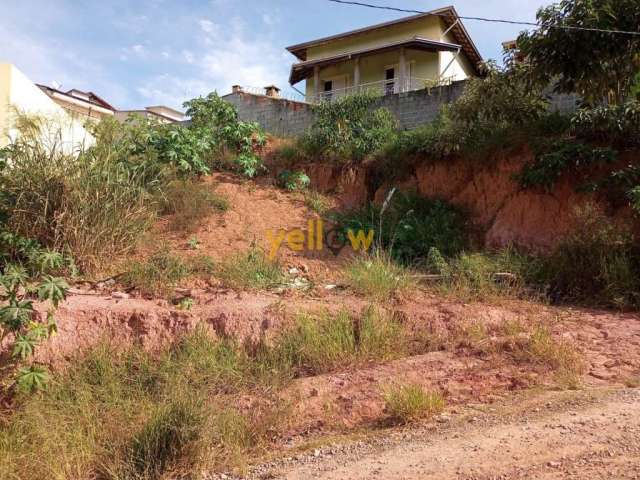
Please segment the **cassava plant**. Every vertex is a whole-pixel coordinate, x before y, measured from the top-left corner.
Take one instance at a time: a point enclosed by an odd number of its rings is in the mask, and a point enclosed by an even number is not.
[[[65,299],[68,288],[67,283],[61,278],[45,275],[34,283],[29,282],[28,270],[20,265],[13,264],[6,267],[0,279],[0,303],[0,343],[4,343],[6,338],[12,338],[9,348],[11,349],[10,360],[0,371],[4,377],[8,374],[13,375],[18,389],[25,392],[32,392],[45,386],[48,376],[46,369],[30,361],[38,345],[57,330],[54,313],[61,301]],[[45,321],[40,321],[33,305],[34,298],[44,302],[48,302],[49,306]]]

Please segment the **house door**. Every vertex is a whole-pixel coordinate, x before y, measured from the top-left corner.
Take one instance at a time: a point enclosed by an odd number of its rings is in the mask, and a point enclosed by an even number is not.
[[[384,95],[392,94],[396,92],[396,67],[389,67],[385,69]]]

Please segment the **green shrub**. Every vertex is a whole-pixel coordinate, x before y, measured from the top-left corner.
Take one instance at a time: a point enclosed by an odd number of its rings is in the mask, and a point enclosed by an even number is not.
[[[421,386],[417,384],[408,384],[389,387],[384,394],[385,406],[385,410],[392,421],[404,424],[441,413],[445,406],[445,402],[441,393],[436,391],[427,391]]]
[[[324,102],[314,107],[315,119],[313,124],[300,139],[300,145],[306,155],[312,158],[321,157],[341,163],[346,163],[350,161],[360,161],[366,156],[376,151],[392,137],[396,128],[396,120],[390,112],[383,108],[374,109],[378,96],[366,93],[342,97],[333,102]]]
[[[307,188],[310,183],[310,179],[305,172],[301,171],[295,171],[283,170],[278,176],[277,180],[278,186],[282,188],[290,191],[303,190]]]
[[[171,254],[168,248],[163,248],[146,260],[132,263],[128,271],[123,275],[121,279],[124,284],[139,291],[144,294],[154,296],[159,295],[163,296],[168,294],[178,285],[180,281],[188,277],[192,272],[188,264],[181,259]]]
[[[174,230],[191,231],[198,227],[202,222],[214,212],[226,212],[229,208],[229,203],[227,199],[215,193],[211,186],[189,180],[173,182],[163,189],[161,200],[161,213],[172,215],[170,225]]]
[[[367,231],[375,230],[376,245],[385,250],[396,260],[406,264],[424,262],[431,247],[436,247],[446,256],[451,256],[463,249],[468,243],[468,238],[465,214],[458,208],[443,200],[425,198],[412,193],[400,193],[393,196],[384,212],[378,207],[371,204],[361,210],[332,215],[345,239],[349,229],[355,232],[359,230]]]
[[[219,97],[215,91],[204,97],[198,97],[184,103],[186,114],[192,119],[189,128],[197,138],[206,139],[210,144],[209,152],[210,164],[217,165],[228,156],[232,157],[234,167],[243,175],[251,178],[265,170],[261,157],[256,153],[256,149],[263,146],[266,141],[265,134],[257,123],[240,121],[235,106]]]
[[[414,284],[406,268],[398,264],[383,252],[377,251],[371,255],[359,256],[350,261],[346,268],[345,273],[346,281],[347,285],[357,293],[379,300],[387,300],[392,296],[405,291]]]
[[[620,308],[638,307],[640,303],[640,251],[632,235],[624,229],[616,225],[596,207],[591,204],[576,210],[575,227],[560,243],[553,253],[545,260],[541,275],[542,281],[549,284],[549,294],[554,301],[580,302],[584,304],[610,306]]]
[[[609,142],[623,147],[640,145],[640,101],[631,100],[621,105],[605,105],[592,108],[580,109],[572,118],[573,129],[578,137],[591,141]]]
[[[232,288],[241,289],[267,289],[275,287],[283,283],[284,278],[280,264],[276,261],[269,260],[263,251],[256,247],[252,247],[246,252],[239,253],[222,262],[216,270],[216,274],[225,285]]]
[[[522,170],[516,177],[519,182],[524,188],[541,187],[548,191],[552,190],[562,175],[571,172],[575,173],[588,167],[613,163],[617,157],[617,152],[608,148],[602,148],[592,147],[582,143],[564,140],[557,140],[550,142],[545,142],[538,146],[534,161],[524,166]]]

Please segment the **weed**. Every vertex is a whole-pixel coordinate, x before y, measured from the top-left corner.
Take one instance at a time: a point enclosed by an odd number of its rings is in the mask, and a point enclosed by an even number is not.
[[[262,250],[254,246],[247,251],[242,253],[238,253],[220,264],[216,270],[217,275],[224,284],[232,288],[241,289],[267,289],[275,287],[283,283],[284,278],[280,264],[276,261],[270,261]]]
[[[280,187],[289,191],[303,190],[307,188],[310,183],[310,179],[305,172],[301,171],[295,171],[283,170],[278,176],[277,182]]]
[[[377,251],[371,255],[359,256],[353,259],[346,267],[345,274],[347,284],[356,292],[371,298],[380,300],[403,292],[415,285],[415,282],[411,279],[409,271],[404,267],[396,263],[386,254],[380,251]]]
[[[399,356],[405,349],[405,332],[397,321],[368,308],[361,316],[355,318],[346,311],[341,311],[334,315],[324,314],[316,316],[300,315],[292,329],[285,332],[277,341],[272,353],[274,361],[282,365],[290,366],[300,374],[312,373],[316,374],[367,361],[378,361]]]
[[[553,301],[578,301],[593,305],[602,305],[620,308],[637,307],[640,303],[640,252],[636,243],[629,232],[613,223],[600,209],[591,204],[575,211],[575,228],[560,243],[554,252],[545,261],[539,276],[541,281],[549,284],[550,295]]]
[[[630,377],[626,379],[625,378],[624,383],[627,388],[639,388],[640,386],[640,377]]]
[[[187,245],[190,249],[195,250],[199,249],[200,247],[200,242],[198,238],[194,236],[195,237],[192,237],[188,240]]]
[[[164,189],[161,201],[162,213],[172,215],[170,225],[172,229],[184,231],[191,231],[198,227],[204,220],[215,212],[223,212],[229,210],[229,202],[223,197],[213,192],[210,186],[190,180],[174,181]]]
[[[328,212],[331,207],[331,202],[329,198],[322,194],[314,190],[306,190],[304,193],[304,197],[305,205],[310,209],[319,215],[324,215]]]
[[[559,384],[571,389],[577,388],[580,383],[580,375],[584,370],[584,361],[580,353],[571,345],[567,341],[555,339],[548,328],[542,325],[537,325],[527,338],[517,342],[513,355],[517,360],[548,367],[554,371]]]
[[[407,384],[388,387],[384,393],[385,409],[390,418],[393,422],[405,424],[424,418],[439,414],[444,409],[445,401],[441,393],[436,391],[427,391],[421,386],[417,384]]]
[[[182,280],[190,275],[191,270],[187,264],[181,259],[171,254],[168,248],[163,248],[145,261],[134,262],[128,272],[122,276],[123,283],[131,288],[135,288],[145,295],[167,295]]]

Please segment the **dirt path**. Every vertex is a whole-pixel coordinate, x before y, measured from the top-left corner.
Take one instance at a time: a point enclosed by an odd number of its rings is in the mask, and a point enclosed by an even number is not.
[[[316,450],[309,458],[299,458],[268,473],[263,471],[260,478],[285,478],[290,480],[316,478],[342,480],[371,479],[530,479],[640,479],[640,389],[625,389],[613,391],[547,393],[531,399],[520,397],[512,404],[483,411],[467,412],[442,424],[437,423],[418,432],[395,433],[378,439],[373,446],[360,443],[360,447]]]

